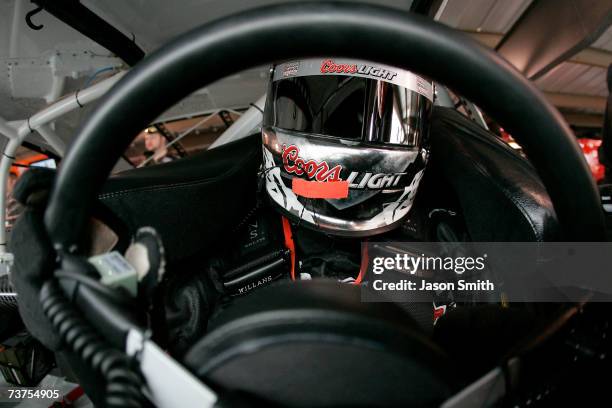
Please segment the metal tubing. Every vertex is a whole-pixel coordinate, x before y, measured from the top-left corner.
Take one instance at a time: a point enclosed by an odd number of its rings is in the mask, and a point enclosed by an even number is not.
[[[85,89],[77,91],[69,96],[59,100],[31,117],[18,129],[19,136],[25,136],[42,125],[49,123],[69,112],[87,104],[97,99],[112,87],[126,72],[122,71]]]
[[[221,110],[216,110],[206,116],[195,124],[180,134],[169,143],[166,146],[166,148],[172,147],[176,143],[177,143],[184,137],[200,126],[209,121]],[[145,160],[138,166],[139,168],[144,167],[148,163],[154,159],[154,155]]]
[[[6,228],[6,215],[7,189],[8,179],[12,162],[13,161],[15,152],[21,143],[20,138],[16,137],[9,140],[2,157],[0,161],[0,254],[6,252],[7,237]]]
[[[131,39],[125,35],[77,0],[33,0],[34,3],[44,8],[47,12],[77,31],[115,54],[129,65],[132,66],[144,58],[145,52]]]
[[[65,148],[63,141],[46,125],[67,113],[79,108],[97,99],[108,91],[126,72],[122,71],[87,88],[76,92],[47,107],[26,120],[16,130],[0,117],[0,133],[9,138],[9,142],[6,146],[0,160],[0,253],[6,253],[7,236],[5,224],[7,183],[11,166],[17,150],[27,135],[34,131],[38,131],[49,144],[58,154],[63,155]]]
[[[204,124],[212,119],[219,113],[223,110],[238,115],[244,115],[244,114],[232,109],[218,109],[211,112],[205,114],[206,116],[195,124],[175,137],[172,141],[167,144],[166,147],[167,148],[171,147],[193,131]],[[144,167],[148,163],[155,157],[151,156],[139,164],[138,168]],[[240,122],[240,117],[235,123],[219,136],[221,139],[239,120]],[[244,134],[239,137],[248,136]],[[213,146],[211,145],[209,148]]]
[[[262,122],[263,117],[262,112],[264,108],[266,99],[266,95],[263,95],[246,111],[224,132],[208,147],[210,149],[241,138],[246,136],[258,125]]]

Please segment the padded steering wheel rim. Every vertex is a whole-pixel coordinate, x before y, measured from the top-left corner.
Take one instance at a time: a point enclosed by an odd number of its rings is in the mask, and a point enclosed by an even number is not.
[[[470,99],[492,116],[517,139],[538,171],[551,197],[567,241],[604,241],[604,222],[597,189],[575,138],[560,115],[534,86],[502,58],[464,35],[424,17],[377,6],[342,3],[307,3],[264,7],[224,18],[188,32],[153,53],[135,67],[111,89],[81,128],[60,168],[45,217],[47,229],[58,252],[78,252],[81,235],[96,194],[118,159],[138,132],[147,126],[167,108],[192,92],[222,78],[248,68],[278,60],[319,56],[330,56],[365,59],[399,67],[431,77]]]

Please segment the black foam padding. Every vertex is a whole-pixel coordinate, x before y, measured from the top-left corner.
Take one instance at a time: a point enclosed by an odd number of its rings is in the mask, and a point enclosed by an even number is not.
[[[561,230],[551,198],[532,164],[497,137],[453,109],[437,107],[433,110],[430,134],[432,146],[432,157],[431,164],[439,172],[443,174],[452,187],[460,203],[466,226],[472,240],[485,242],[510,241],[554,241],[560,239]]]
[[[230,244],[235,237],[232,233],[237,224],[255,204],[257,172],[261,159],[261,135],[255,135],[175,161],[154,166],[125,171],[108,178],[97,199],[126,225],[131,236],[140,228],[146,226],[153,227],[163,239],[166,257],[169,261],[195,256],[202,258],[213,255],[221,248]]]
[[[9,249],[14,255],[14,267],[11,273],[11,279],[18,294],[18,304],[19,312],[28,331],[46,347],[52,350],[58,350],[61,345],[61,341],[43,311],[39,299],[39,295],[43,282],[51,276],[55,263],[55,254],[49,240],[42,220],[43,214],[43,209],[28,204],[24,212],[16,222],[9,245]]]

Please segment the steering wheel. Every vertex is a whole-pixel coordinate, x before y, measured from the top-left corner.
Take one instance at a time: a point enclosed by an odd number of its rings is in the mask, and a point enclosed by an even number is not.
[[[231,16],[195,29],[156,51],[136,66],[113,87],[81,128],[60,169],[45,216],[45,226],[59,256],[78,254],[82,248],[84,227],[98,191],[116,162],[138,132],[147,126],[166,109],[194,91],[245,69],[278,60],[329,55],[370,60],[422,74],[448,86],[478,105],[495,119],[516,138],[538,172],[550,195],[566,240],[579,241],[604,241],[604,222],[598,192],[586,162],[572,133],[560,115],[544,98],[536,88],[502,58],[464,35],[422,16],[402,13],[382,7],[342,3],[309,3],[266,7]]]
[[[566,241],[604,241],[604,222],[598,192],[575,138],[560,115],[534,86],[501,57],[457,32],[422,16],[402,13],[376,6],[349,4],[308,3],[266,7],[231,16],[203,26],[181,36],[153,53],[135,67],[111,89],[78,132],[76,139],[62,163],[45,217],[45,223],[57,252],[79,252],[84,226],[97,192],[120,156],[139,131],[147,126],[166,109],[194,91],[242,70],[277,60],[327,55],[365,59],[398,67],[428,76],[468,98],[493,117],[516,138],[537,170],[550,195]]]

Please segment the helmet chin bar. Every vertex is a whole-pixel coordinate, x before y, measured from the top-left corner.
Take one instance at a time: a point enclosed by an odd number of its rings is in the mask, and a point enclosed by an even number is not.
[[[373,6],[346,4],[307,3],[267,7],[223,19],[190,32],[158,50],[129,72],[106,96],[82,127],[59,172],[45,217],[45,223],[51,239],[60,256],[79,251],[80,239],[96,195],[116,161],[136,135],[167,108],[195,90],[240,70],[275,60],[317,55],[335,55],[367,59],[429,75],[473,101],[494,117],[515,136],[538,171],[549,192],[568,240],[598,241],[604,239],[603,219],[598,193],[585,161],[571,132],[559,114],[530,83],[498,56],[464,36],[422,17]],[[124,340],[119,347],[137,358],[142,372],[149,385],[151,399],[161,407],[174,407],[179,386],[160,384],[159,375],[165,370],[174,373],[184,395],[214,404],[214,394],[160,350],[136,329],[129,327],[130,341]],[[118,313],[102,308],[111,317]]]
[[[350,143],[321,137],[312,137],[275,128],[263,128],[263,166],[266,192],[279,210],[304,226],[334,235],[356,237],[372,236],[393,229],[410,211],[427,163],[428,152],[425,148],[407,147],[402,148],[365,145],[354,141]],[[346,180],[349,184],[349,196],[339,200],[307,199],[305,203],[292,188],[292,178],[305,176],[321,182]],[[367,205],[375,211],[367,218],[350,217],[346,211],[357,205]],[[321,160],[317,163],[312,157],[316,157]]]

